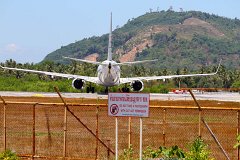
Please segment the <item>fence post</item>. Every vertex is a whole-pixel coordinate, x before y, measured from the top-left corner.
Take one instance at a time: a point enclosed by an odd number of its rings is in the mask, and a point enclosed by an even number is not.
[[[189,90],[188,90],[192,97],[194,101],[198,108],[199,112],[199,130],[198,134],[201,139],[201,122],[202,116],[201,115],[202,109],[198,102],[197,101],[194,95],[191,90],[190,88]]]
[[[63,154],[64,159],[66,156],[66,144],[67,132],[66,134],[67,130],[67,107],[68,106],[64,105],[64,139]]]
[[[0,98],[2,100],[4,109],[3,113],[4,115],[3,116],[4,130],[4,139],[3,137],[4,143],[4,151],[6,151],[6,105],[7,105],[5,101],[1,95]]]
[[[238,109],[237,114],[237,137],[239,135],[240,127],[240,112]],[[237,154],[238,160],[240,159],[240,153],[239,155],[240,146],[238,146],[237,150]]]
[[[97,99],[96,114],[96,143],[95,158],[97,160],[98,158],[98,143],[99,133],[98,135],[99,131],[98,133],[99,127],[99,96]]]
[[[198,133],[199,138],[201,138],[201,122],[202,114],[202,110],[199,110],[199,120]]]
[[[35,147],[36,149],[35,144],[35,139],[36,141],[35,137],[36,133],[35,135],[35,124],[36,116],[35,118],[36,113],[35,115],[36,111],[35,113],[35,108],[37,104],[37,103],[33,105],[33,124],[32,128],[33,126],[32,131],[32,136],[33,140],[32,147],[32,159],[34,159],[35,153]]]
[[[166,137],[165,133],[166,125],[166,108],[164,108],[163,113],[164,113],[163,118],[163,146],[166,146]]]

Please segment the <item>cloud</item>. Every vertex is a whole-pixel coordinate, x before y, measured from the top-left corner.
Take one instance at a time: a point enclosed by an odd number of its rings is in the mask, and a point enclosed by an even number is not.
[[[14,43],[9,43],[11,44],[7,44],[5,47],[5,51],[10,53],[14,53],[20,50],[19,46],[18,46]]]

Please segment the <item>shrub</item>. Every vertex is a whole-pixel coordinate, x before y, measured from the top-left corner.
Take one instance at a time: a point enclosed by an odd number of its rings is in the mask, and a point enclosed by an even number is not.
[[[9,150],[3,151],[5,152],[0,153],[0,160],[19,160],[19,159],[15,152],[11,150],[7,149]]]
[[[169,148],[164,147],[160,146],[159,149],[155,150],[149,147],[147,147],[147,149],[143,151],[143,158],[147,160],[147,159],[152,158],[162,158],[162,160],[180,160],[185,158],[185,155],[183,151],[177,146],[173,146]]]
[[[124,151],[123,155],[120,155],[119,159],[122,160],[134,160],[133,155],[134,151],[133,150],[132,145],[130,145],[130,148],[126,149],[124,149]]]
[[[234,146],[234,148],[236,148],[240,147],[240,135],[238,135],[237,138],[237,142]]]
[[[189,146],[189,150],[186,154],[186,160],[214,160],[211,158],[209,158],[210,154],[210,150],[209,152],[208,147],[201,138],[196,138],[198,139],[195,139],[193,143]]]
[[[146,160],[151,159],[160,158],[160,160],[215,160],[212,158],[210,158],[210,150],[209,152],[208,147],[201,138],[196,138],[189,146],[189,151],[185,153],[184,151],[177,146],[168,147],[170,148],[160,146],[158,149],[152,149],[152,148],[148,146],[143,152],[143,159]],[[128,149],[124,149],[124,152],[120,159],[127,160],[134,160],[133,154],[134,152],[132,146]],[[239,144],[240,143],[236,144],[239,145]]]

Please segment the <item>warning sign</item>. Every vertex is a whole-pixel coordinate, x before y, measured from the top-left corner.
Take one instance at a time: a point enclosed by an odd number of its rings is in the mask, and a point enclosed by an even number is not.
[[[108,96],[108,115],[111,116],[119,116],[138,117],[149,117],[149,98],[150,98],[149,94],[141,93],[109,93]]]
[[[112,115],[116,115],[118,113],[119,109],[117,104],[112,104],[110,107],[110,112]]]

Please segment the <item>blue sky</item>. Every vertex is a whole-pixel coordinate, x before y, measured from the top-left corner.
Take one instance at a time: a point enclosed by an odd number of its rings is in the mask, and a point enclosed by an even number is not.
[[[110,12],[113,12],[113,29],[117,26],[123,26],[129,19],[134,18],[149,12],[150,8],[154,11],[159,10],[167,10],[171,5],[175,11],[179,11],[179,8],[183,8],[184,11],[196,10],[231,18],[236,18],[240,19],[240,12],[239,8],[240,4],[239,0],[173,0],[123,0],[119,1],[101,0],[89,0],[85,1],[75,0],[0,0],[0,62],[5,62],[6,60],[11,58],[21,63],[30,62],[36,63],[41,61],[46,55],[62,46],[64,46],[79,40],[93,36],[101,36],[101,35],[109,32],[109,26]]]

